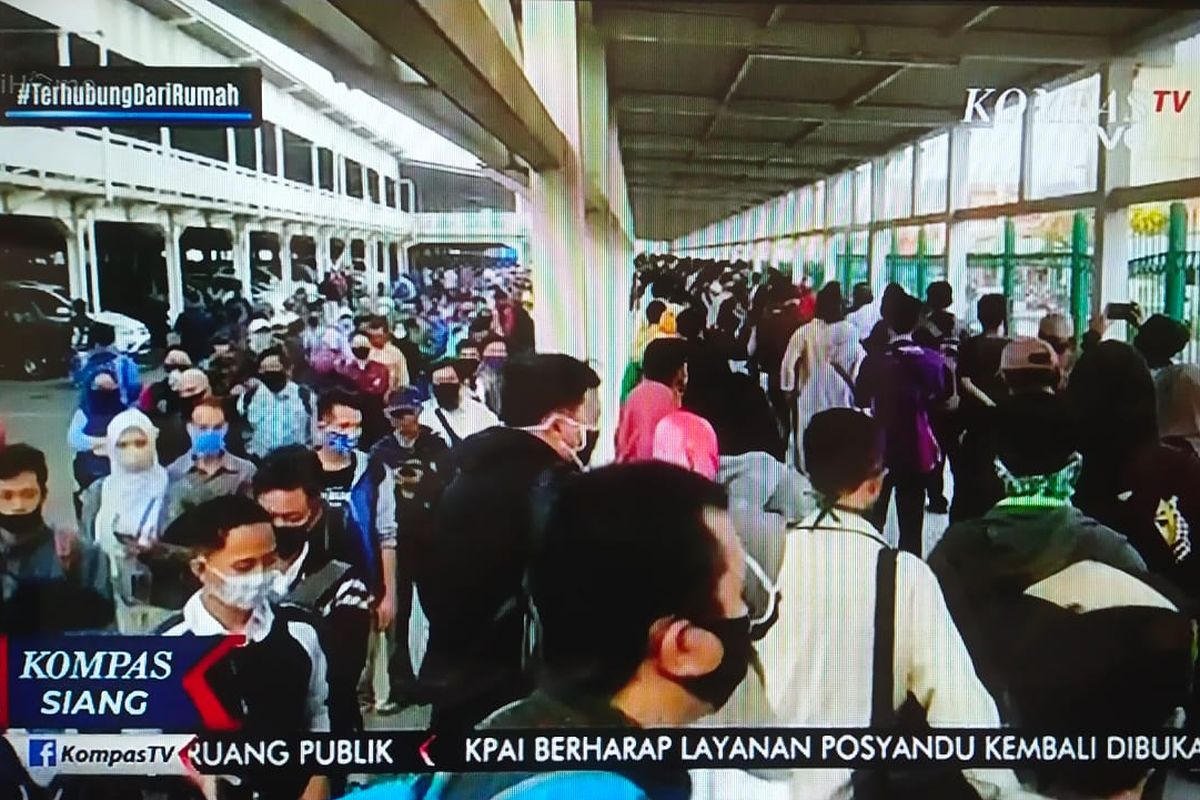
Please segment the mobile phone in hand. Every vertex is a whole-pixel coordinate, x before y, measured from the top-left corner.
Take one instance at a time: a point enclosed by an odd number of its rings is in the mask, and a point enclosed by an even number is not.
[[[1108,303],[1105,308],[1105,316],[1111,321],[1124,321],[1131,322],[1136,320],[1135,309],[1137,304],[1129,302],[1115,302],[1113,303]]]

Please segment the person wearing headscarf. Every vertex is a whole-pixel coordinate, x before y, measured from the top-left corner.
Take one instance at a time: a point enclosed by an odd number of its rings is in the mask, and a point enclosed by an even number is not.
[[[121,396],[117,375],[112,370],[101,368],[92,377],[90,385],[85,388],[83,395],[69,425],[66,439],[68,445],[74,453],[73,471],[79,492],[83,492],[97,480],[108,474],[110,469],[108,458],[104,448],[104,439],[108,425],[115,416],[125,409],[125,404]]]
[[[1120,341],[1103,341],[1085,350],[1072,372],[1068,385],[1068,400],[1078,425],[1079,447],[1083,460],[1073,503],[1086,514],[1125,535],[1153,573],[1165,577],[1194,599],[1200,596],[1200,558],[1195,554],[1191,531],[1200,526],[1200,459],[1190,447],[1180,447],[1160,441],[1155,384],[1145,361],[1136,349]]]
[[[1165,367],[1154,376],[1157,404],[1160,436],[1164,442],[1189,447],[1200,456],[1200,366],[1192,364],[1181,364]]]
[[[824,345],[826,359],[812,365],[809,378],[797,395],[796,416],[797,422],[792,438],[793,445],[789,452],[797,469],[803,470],[803,459],[800,444],[803,434],[813,416],[828,409],[841,407],[854,408],[854,375],[859,361],[860,351],[856,328],[848,321],[844,320],[827,326]]]
[[[716,432],[705,418],[684,410],[677,410],[663,417],[655,428],[653,440],[653,457],[695,472],[711,480],[715,479],[718,468],[718,445]]]
[[[619,463],[653,459],[653,441],[656,428],[661,419],[680,408],[687,383],[687,342],[677,338],[663,338],[651,342],[647,347],[643,363],[644,377],[621,406],[616,435],[616,460]]]
[[[84,536],[99,546],[108,557],[113,580],[118,630],[124,634],[147,633],[170,614],[170,610],[151,605],[150,572],[141,557],[151,552],[158,542],[165,498],[169,480],[166,469],[160,465],[157,456],[157,430],[146,415],[137,409],[127,409],[111,419],[105,435],[105,451],[111,463],[111,473],[92,485],[84,494],[81,528]]]
[[[829,361],[830,327],[845,320],[840,283],[834,281],[825,285],[816,296],[815,315],[811,321],[799,327],[791,337],[785,351],[780,369],[780,385],[782,390],[793,398],[802,393],[817,367]]]

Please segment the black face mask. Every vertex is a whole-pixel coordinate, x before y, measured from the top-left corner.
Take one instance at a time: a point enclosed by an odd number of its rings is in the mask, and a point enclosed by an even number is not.
[[[285,373],[278,371],[270,371],[260,373],[259,378],[265,387],[273,393],[278,393],[284,388],[287,382],[287,377]]]
[[[369,348],[352,348],[351,353],[357,358],[361,360],[365,360],[369,355],[370,351]]]
[[[462,366],[462,371],[470,375],[475,375],[479,368],[480,364],[480,359],[467,357],[459,360]]]
[[[678,682],[691,694],[710,705],[714,710],[723,707],[745,676],[753,653],[748,616],[710,620],[702,622],[692,620],[693,624],[716,635],[724,648],[721,661],[713,671],[705,675],[683,679]]]
[[[593,452],[599,441],[600,432],[597,430],[588,429],[585,435],[585,445],[577,454],[579,461],[584,465],[589,465]]]
[[[15,536],[21,537],[41,527],[43,523],[41,507],[31,512],[23,514],[0,514],[0,527],[6,530]]]
[[[310,527],[306,524],[297,526],[273,526],[276,543],[276,551],[280,558],[289,560],[301,551],[308,539]]]
[[[433,384],[432,392],[440,407],[446,410],[452,411],[457,409],[460,404],[460,384],[455,383]]]

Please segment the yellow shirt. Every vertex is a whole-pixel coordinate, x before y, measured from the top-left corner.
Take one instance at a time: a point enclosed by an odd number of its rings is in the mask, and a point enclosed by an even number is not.
[[[389,392],[408,385],[410,380],[405,356],[396,346],[389,342],[381,348],[372,347],[368,359],[370,361],[383,364],[389,371]]]

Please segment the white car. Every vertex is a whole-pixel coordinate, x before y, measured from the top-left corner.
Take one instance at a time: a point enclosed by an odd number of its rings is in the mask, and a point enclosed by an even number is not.
[[[72,314],[71,301],[58,285],[31,281],[13,281],[2,284],[33,303],[46,318],[69,323]],[[134,355],[148,352],[150,348],[150,332],[144,323],[127,315],[112,311],[87,312],[91,321],[108,325],[114,329],[116,338],[115,344],[121,351]]]

